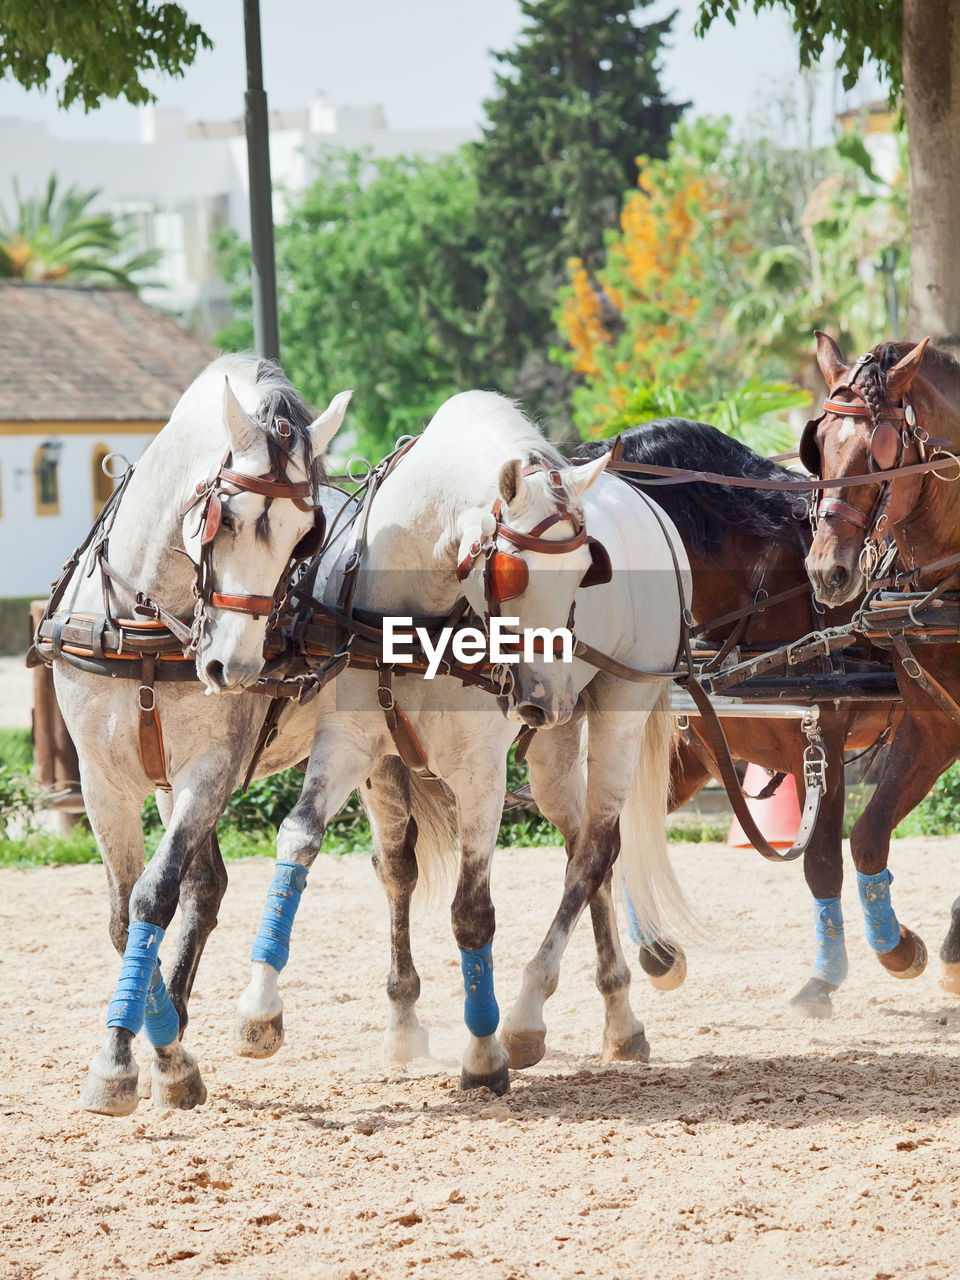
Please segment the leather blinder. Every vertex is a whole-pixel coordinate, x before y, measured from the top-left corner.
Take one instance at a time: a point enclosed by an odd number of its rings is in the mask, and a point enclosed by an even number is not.
[[[222,505],[219,496],[215,493],[211,493],[205,510],[201,538],[201,545],[206,546],[213,540],[221,525]]]
[[[526,590],[529,579],[529,568],[524,560],[507,552],[497,550],[491,556],[487,566],[490,598],[497,603],[503,603],[519,596]]]
[[[588,536],[586,540],[591,556],[591,565],[581,580],[580,585],[583,588],[609,583],[612,579],[612,566],[609,554],[601,542],[592,536]]]
[[[292,553],[292,559],[299,561],[312,560],[318,553],[323,543],[326,530],[326,521],[323,509],[317,508],[313,526],[301,538],[295,546]]]
[[[799,447],[799,455],[801,463],[811,475],[819,476],[822,464],[820,450],[816,436],[822,417],[807,422],[801,437]]]
[[[881,470],[889,470],[896,466],[900,457],[901,445],[901,433],[889,423],[882,422],[877,425],[872,433],[870,443],[870,451],[873,462]]]

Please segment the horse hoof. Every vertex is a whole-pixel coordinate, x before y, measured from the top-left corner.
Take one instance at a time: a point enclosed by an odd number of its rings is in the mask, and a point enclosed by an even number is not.
[[[239,1056],[257,1059],[265,1059],[277,1053],[284,1041],[283,1017],[282,1012],[267,1020],[260,1022],[251,1020],[238,1013],[235,1020],[234,1031],[234,1047]]]
[[[604,1047],[602,1058],[602,1062],[623,1061],[637,1061],[645,1063],[649,1061],[650,1051],[649,1044],[645,1036],[643,1028],[641,1028],[621,1043]]]
[[[939,980],[939,986],[945,991],[952,994],[960,994],[960,963],[952,963],[942,962],[941,973]]]
[[[648,980],[654,988],[664,991],[671,991],[679,988],[683,983],[687,975],[687,966],[685,956],[682,951],[678,951],[671,966],[664,974],[648,974]]]
[[[85,1110],[100,1114],[118,1117],[130,1115],[136,1110],[139,1102],[138,1085],[139,1073],[135,1060],[119,1061],[103,1047],[91,1062],[81,1096],[81,1104]]]
[[[414,1027],[396,1028],[388,1028],[384,1044],[384,1060],[387,1065],[406,1065],[416,1059],[429,1057],[429,1034],[426,1027],[418,1024]]]
[[[177,1043],[173,1046],[158,1049],[151,1070],[151,1097],[154,1106],[159,1109],[189,1110],[203,1103],[207,1097],[207,1092],[194,1057]]]
[[[791,998],[789,1004],[805,1017],[822,1020],[831,1018],[833,1011],[831,994],[838,988],[820,977],[811,977],[801,990]]]
[[[508,1092],[510,1086],[508,1066],[505,1064],[495,1070],[492,1074],[476,1075],[464,1068],[461,1072],[460,1083],[460,1090],[465,1091],[483,1087],[488,1089],[498,1096],[502,1096]]]
[[[918,936],[901,924],[900,929],[901,934],[900,941],[894,949],[889,952],[878,954],[878,959],[891,975],[899,979],[912,979],[922,975],[927,963],[927,953],[925,945]]]
[[[542,1059],[545,1053],[545,1031],[527,1031],[513,1032],[504,1030],[501,1035],[501,1042],[508,1054],[510,1068],[521,1069],[535,1065]]]

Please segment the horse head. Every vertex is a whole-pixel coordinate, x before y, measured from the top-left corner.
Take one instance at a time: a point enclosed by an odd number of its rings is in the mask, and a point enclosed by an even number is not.
[[[821,417],[808,423],[801,438],[800,459],[810,472],[825,480],[876,474],[876,482],[827,489],[815,509],[815,534],[805,563],[818,600],[833,608],[853,600],[863,592],[877,563],[879,543],[915,509],[925,475],[887,475],[909,464],[925,461],[928,435],[918,401],[915,409],[912,389],[923,359],[927,339],[905,351],[897,362],[884,370],[878,357],[881,346],[847,366],[836,343],[827,334],[817,333],[817,360],[829,391]]]
[[[573,714],[578,698],[572,667],[572,643],[563,632],[572,633],[574,596],[581,586],[610,580],[610,565],[603,548],[587,536],[582,497],[603,471],[608,459],[606,455],[587,465],[559,468],[543,461],[526,465],[517,457],[501,465],[493,511],[470,511],[462,521],[457,570],[470,604],[491,623],[500,620],[502,634],[519,637],[513,649],[520,659],[502,667],[503,708],[509,718],[535,728],[565,723]]]
[[[196,608],[192,640],[198,675],[210,692],[239,691],[255,682],[261,672],[268,619],[282,599],[291,562],[312,540],[318,513],[314,459],[319,459],[342,422],[352,392],[340,392],[317,419],[304,425],[268,400],[251,413],[242,406],[227,377],[223,385],[222,416],[225,449],[217,466],[194,480],[181,507],[183,546],[196,568]]]

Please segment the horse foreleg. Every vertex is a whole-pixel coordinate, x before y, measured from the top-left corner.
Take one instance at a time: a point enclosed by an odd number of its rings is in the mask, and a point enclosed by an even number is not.
[[[202,766],[189,770],[189,775],[175,780],[177,790],[170,823],[151,862],[135,884],[129,900],[129,921],[119,984],[109,1007],[105,1042],[91,1063],[83,1093],[83,1104],[87,1109],[113,1115],[130,1114],[136,1107],[138,1070],[132,1047],[134,1037],[142,1028],[161,1062],[158,1072],[169,1080],[177,1106],[192,1107],[205,1100],[205,1093],[194,1058],[179,1044],[180,1020],[160,971],[157,951],[178,905],[180,884],[205,838],[209,835],[227,802],[234,778],[231,761],[206,758]],[[160,1105],[169,1105],[162,1090],[155,1096]]]
[[[612,715],[602,727],[599,716],[590,718],[587,795],[583,819],[577,837],[571,841],[560,906],[536,955],[525,968],[521,992],[505,1024],[504,1037],[511,1051],[511,1066],[533,1066],[544,1055],[546,1028],[542,1012],[546,1001],[556,991],[561,958],[584,907],[600,892],[594,923],[598,929],[598,978],[607,1006],[604,1055],[621,1056],[643,1057],[647,1050],[642,1027],[635,1019],[626,1000],[629,976],[615,933],[607,877],[620,849],[619,815],[625,802],[644,731],[644,715]]]
[[[887,971],[899,978],[918,977],[926,965],[926,949],[920,937],[899,923],[891,905],[889,885],[892,878],[887,868],[890,837],[897,824],[921,801],[957,753],[956,726],[937,712],[911,709],[905,715],[893,739],[883,773],[870,802],[851,832],[851,851],[857,871],[861,903],[864,912],[868,942]]]
[[[806,1016],[821,1019],[831,1017],[833,1010],[831,996],[846,978],[848,969],[841,901],[843,875],[842,856],[842,828],[845,800],[844,774],[842,752],[844,739],[835,736],[827,745],[827,779],[815,830],[804,857],[804,875],[814,903],[815,949],[813,973],[804,985],[790,1000],[790,1005]],[[793,771],[799,795],[804,784],[802,763]]]
[[[284,1042],[283,1003],[279,991],[279,974],[288,961],[293,923],[310,870],[318,854],[329,822],[368,775],[377,760],[371,741],[361,733],[338,732],[337,722],[326,723],[321,719],[298,802],[280,826],[277,843],[277,861],[258,933],[251,948],[252,976],[238,1003],[234,1026],[234,1046],[238,1055],[260,1059],[274,1055]]]
[[[604,1002],[605,1017],[602,1060],[646,1060],[649,1051],[642,1024],[632,1012],[629,997],[631,974],[622,950],[612,895],[612,876],[608,874],[589,903],[597,956],[596,984]],[[542,813],[564,836],[566,856],[570,859],[585,807],[585,783],[581,749],[581,724],[580,720],[535,736],[528,754],[532,791]],[[545,1033],[542,1002],[536,1008],[536,999],[542,992],[527,994],[535,1002],[527,1007],[515,1007],[507,1018],[501,1038],[510,1055],[512,1066],[524,1065],[530,1051],[541,1051]],[[533,1031],[533,1045],[529,1045],[531,1027]]]
[[[508,1054],[496,1036],[500,1012],[494,992],[492,949],[496,917],[490,891],[490,871],[502,813],[502,799],[506,782],[506,745],[499,760],[492,759],[451,775],[444,774],[457,796],[461,846],[460,872],[451,911],[454,936],[460,950],[465,995],[464,1018],[470,1037],[462,1060],[461,1089],[485,1087],[500,1095],[509,1089]]]
[[[410,904],[418,879],[419,870],[416,856],[417,824],[410,812],[409,774],[397,757],[387,757],[381,763],[360,792],[369,818],[374,838],[373,864],[388,899],[390,922],[390,972],[386,983],[391,1012],[384,1043],[384,1058],[388,1064],[405,1064],[416,1058],[429,1056],[428,1034],[417,1018],[416,1006],[420,993],[420,980],[413,961],[410,938]]]

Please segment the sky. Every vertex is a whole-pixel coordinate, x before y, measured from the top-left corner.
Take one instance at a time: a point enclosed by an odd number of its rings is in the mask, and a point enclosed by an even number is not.
[[[299,109],[320,92],[335,106],[381,104],[392,129],[478,128],[483,119],[482,104],[494,91],[495,63],[488,51],[511,49],[523,25],[518,0],[352,0],[346,5],[322,0],[260,0],[265,83],[270,109]],[[741,13],[735,28],[720,19],[702,41],[692,35],[698,0],[655,0],[640,19],[661,17],[678,8],[671,44],[663,58],[662,83],[674,100],[691,101],[698,114],[728,114],[746,128],[757,116],[771,118],[770,100],[786,91],[801,95],[794,38],[785,12]],[[191,19],[200,23],[215,43],[214,51],[201,53],[182,79],[156,76],[147,80],[163,107],[182,108],[189,120],[218,120],[242,116],[245,84],[242,0],[182,0]],[[134,140],[139,137],[139,111],[126,103],[109,103],[94,113],[58,111],[54,92],[26,91],[8,80],[0,81],[0,116],[46,121],[48,132],[62,136]],[[820,142],[828,136],[834,109],[883,96],[883,88],[869,76],[848,98],[840,93],[838,76],[828,67],[813,79],[815,135]]]

